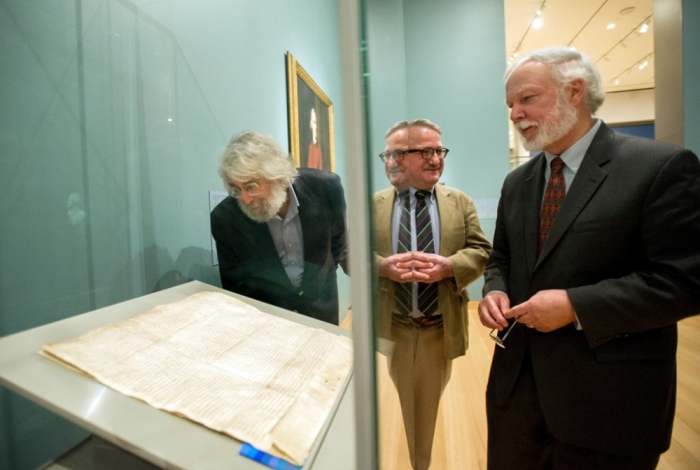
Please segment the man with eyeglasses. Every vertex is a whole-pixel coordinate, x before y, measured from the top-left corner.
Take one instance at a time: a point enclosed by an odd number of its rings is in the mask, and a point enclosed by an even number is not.
[[[491,247],[481,229],[473,201],[462,192],[439,184],[448,150],[441,145],[441,128],[427,119],[397,122],[386,134],[386,149],[379,157],[384,161],[386,174],[393,186],[374,195],[376,264],[379,272],[379,302],[378,335],[394,341],[394,349],[389,366],[389,372],[399,394],[412,467],[416,470],[429,469],[439,401],[451,374],[451,360],[464,354],[468,346],[468,297],[466,286],[482,275]]]
[[[606,97],[594,62],[574,49],[556,47],[534,51],[511,66],[505,74],[506,101],[512,119],[528,150],[543,151],[506,176],[501,193],[494,237],[494,248],[485,273],[484,298],[478,307],[481,323],[500,331],[500,347],[495,348],[486,394],[488,430],[488,470],[534,469],[621,470],[654,470],[662,453],[670,447],[676,395],[677,321],[700,312],[700,165],[694,153],[673,145],[617,133],[593,116]]]
[[[293,160],[283,151],[272,137],[248,130],[233,137],[220,159],[219,173],[230,196],[225,199],[211,212],[211,231],[216,242],[222,286],[226,289],[270,304],[337,325],[339,316],[336,271],[339,262],[344,265],[346,250],[345,200],[340,178],[334,173],[305,168],[297,169]]]

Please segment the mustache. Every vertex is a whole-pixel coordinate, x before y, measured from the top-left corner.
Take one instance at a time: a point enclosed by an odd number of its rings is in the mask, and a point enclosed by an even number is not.
[[[522,130],[528,127],[537,127],[539,124],[535,121],[528,120],[524,120],[517,123],[516,122],[516,127],[518,130]]]

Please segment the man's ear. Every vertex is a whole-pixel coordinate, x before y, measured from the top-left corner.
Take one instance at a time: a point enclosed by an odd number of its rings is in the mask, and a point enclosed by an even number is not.
[[[565,92],[567,97],[573,105],[577,105],[583,102],[585,96],[586,88],[585,81],[581,78],[576,78],[569,82]]]

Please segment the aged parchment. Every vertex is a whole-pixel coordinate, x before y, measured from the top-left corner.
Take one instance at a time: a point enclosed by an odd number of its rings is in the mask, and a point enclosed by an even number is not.
[[[180,301],[160,306],[127,320],[96,329],[72,340],[43,345],[43,352],[79,369],[121,393],[137,398],[155,407],[183,416],[297,464],[302,464],[319,432],[352,365],[352,343],[348,338],[305,326],[261,312],[250,305],[221,293],[201,292]]]

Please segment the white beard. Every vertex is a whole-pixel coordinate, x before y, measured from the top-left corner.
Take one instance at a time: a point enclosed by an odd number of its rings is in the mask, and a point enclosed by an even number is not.
[[[575,107],[567,103],[564,103],[562,99],[558,98],[556,107],[546,116],[541,123],[535,121],[527,120],[520,121],[517,125],[518,130],[532,126],[537,126],[537,133],[533,139],[529,140],[521,133],[523,140],[522,145],[527,151],[541,150],[564,137],[575,125],[578,117]]]
[[[286,201],[288,196],[287,185],[283,183],[272,183],[270,198],[264,199],[256,199],[247,205],[238,198],[238,204],[243,213],[251,219],[257,222],[264,223],[272,219],[279,211]]]

